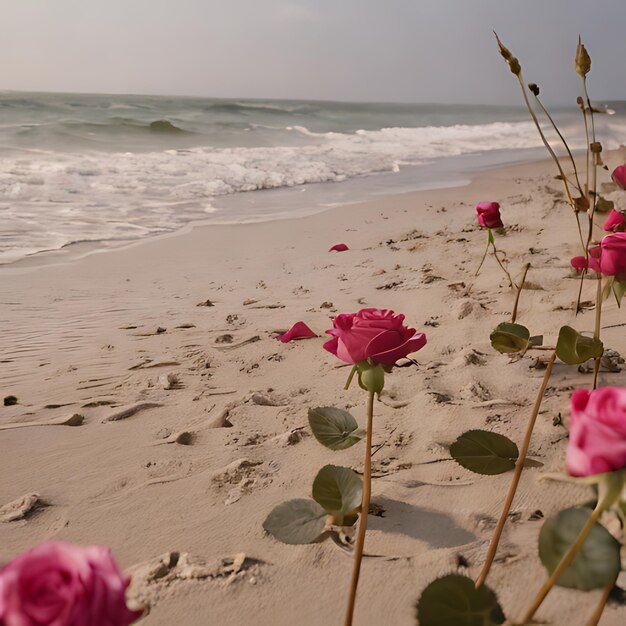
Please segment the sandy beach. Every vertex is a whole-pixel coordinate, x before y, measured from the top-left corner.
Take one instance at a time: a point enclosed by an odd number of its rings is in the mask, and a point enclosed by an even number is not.
[[[351,555],[331,541],[305,546],[284,545],[264,533],[261,523],[275,505],[288,498],[309,497],[315,472],[327,462],[362,469],[362,447],[332,453],[315,442],[307,423],[307,409],[318,406],[347,407],[363,426],[366,400],[359,387],[343,390],[348,370],[321,348],[332,316],[369,306],[400,311],[429,341],[416,356],[419,365],[395,369],[375,410],[373,500],[355,622],[362,626],[415,624],[415,603],[424,587],[439,575],[454,572],[477,575],[511,475],[477,476],[451,461],[447,447],[471,427],[492,430],[520,442],[543,374],[544,351],[530,352],[519,360],[496,353],[488,343],[491,330],[509,317],[514,297],[494,259],[488,258],[478,279],[473,278],[487,239],[476,223],[474,205],[486,199],[500,202],[508,234],[497,239],[513,276],[532,263],[520,303],[519,320],[552,346],[562,324],[593,331],[593,309],[574,317],[578,282],[567,260],[578,252],[575,223],[550,163],[539,162],[483,172],[468,186],[406,194],[337,208],[304,218],[243,225],[198,226],[117,249],[85,253],[78,247],[0,267],[0,329],[2,396],[16,395],[18,404],[0,407],[0,507],[35,493],[38,504],[24,516],[6,508],[0,526],[0,563],[47,539],[109,545],[122,566],[130,571],[161,556],[162,563],[132,585],[133,598],[153,604],[145,625],[340,625],[352,566]],[[545,472],[563,472],[571,389],[591,385],[591,375],[557,362],[531,444],[530,456],[539,463],[525,471],[489,582],[509,616],[523,611],[545,575],[537,554],[537,538],[543,519],[592,495],[586,488],[539,480]],[[558,588],[549,596],[538,616],[550,624],[581,624],[599,600],[600,592],[581,593]],[[623,351],[624,315],[610,299],[602,317],[604,346]],[[273,335],[302,319],[320,337],[282,344]],[[608,604],[601,626],[624,624],[624,607]],[[626,385],[626,372],[601,372],[601,384]],[[585,281],[583,300],[594,300],[595,280]],[[351,248],[344,253],[328,253],[328,247],[343,241]],[[608,166],[624,162],[626,154],[608,154]]]

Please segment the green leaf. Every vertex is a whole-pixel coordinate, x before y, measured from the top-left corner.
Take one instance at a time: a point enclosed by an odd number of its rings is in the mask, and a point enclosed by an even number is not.
[[[462,466],[473,472],[484,475],[497,475],[513,469],[519,454],[517,445],[505,436],[484,430],[470,430],[461,435],[450,447],[450,453],[454,460]]]
[[[560,330],[556,348],[557,355],[560,360],[567,364],[581,364],[592,358],[597,358],[603,356],[603,345],[601,341],[593,338],[584,336],[569,326],[563,326]]]
[[[538,336],[533,336],[529,338],[529,347],[533,348],[531,347],[543,346],[543,342],[544,338],[543,335],[536,335]]]
[[[525,351],[529,346],[530,340],[530,331],[525,327],[518,324],[503,322],[497,326],[495,330],[491,333],[490,338],[492,346],[495,350],[501,353],[513,353]]]
[[[333,407],[316,407],[309,410],[308,415],[309,423],[313,434],[319,443],[332,450],[341,450],[346,449],[352,446],[362,439],[362,432],[358,431],[358,424],[353,416],[347,411]]]
[[[274,508],[263,523],[263,528],[276,539],[287,544],[306,544],[314,542],[324,531],[326,520],[326,512],[316,501],[309,499],[293,499],[283,502]]]
[[[417,619],[420,626],[495,626],[505,623],[505,617],[494,592],[484,585],[477,589],[473,580],[467,577],[456,574],[451,574],[440,578],[432,582],[423,592],[417,604]]]
[[[619,281],[615,280],[613,284],[613,291],[617,302],[617,306],[621,308],[621,301],[624,296],[626,292],[626,281]]]
[[[621,569],[620,556],[620,543],[600,524],[596,523],[572,563],[561,575],[557,584],[561,586],[585,591],[604,587],[614,583]],[[552,573],[561,559],[576,539],[580,531],[591,514],[589,508],[570,508],[560,512],[554,517],[547,520],[542,527],[539,538],[539,555],[548,572]]]
[[[313,483],[312,494],[315,501],[325,509],[327,513],[340,517],[355,510],[360,506],[362,498],[362,480],[354,471],[348,468],[331,465],[325,465],[318,473]]]

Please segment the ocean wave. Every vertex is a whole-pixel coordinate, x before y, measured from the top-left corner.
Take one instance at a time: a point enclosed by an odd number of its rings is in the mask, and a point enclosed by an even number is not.
[[[218,148],[204,147],[141,152],[22,153],[20,158],[0,158],[0,209],[11,236],[0,242],[0,262],[15,258],[18,249],[30,249],[46,242],[42,249],[50,247],[50,238],[63,243],[76,240],[136,237],[138,232],[153,233],[176,229],[192,220],[205,219],[216,197],[234,193],[326,182],[339,182],[353,177],[398,170],[403,164],[417,164],[435,159],[480,152],[537,148],[541,143],[531,122],[495,122],[490,124],[408,128],[392,127],[373,131],[361,130],[354,133],[314,132],[303,126],[291,126],[289,131],[307,138],[305,145]],[[608,147],[616,147],[626,139],[624,128],[614,127]]]

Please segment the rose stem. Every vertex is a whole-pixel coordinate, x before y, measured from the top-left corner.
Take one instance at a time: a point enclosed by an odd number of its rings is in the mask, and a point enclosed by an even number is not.
[[[480,263],[476,272],[474,275],[476,277],[479,273],[486,258],[487,254],[489,250],[489,247],[491,243],[491,236],[488,236],[488,242],[484,253]]]
[[[558,564],[548,579],[544,584],[530,607],[522,619],[519,624],[523,625],[530,621],[552,588],[557,582],[561,575],[569,566],[584,543],[588,535],[603,511],[606,508],[604,500],[599,500],[574,542]]]
[[[497,551],[498,546],[521,476],[524,464],[528,451],[533,430],[541,405],[544,394],[549,380],[554,362],[556,358],[556,351],[554,351],[551,356],[548,362],[541,387],[537,396],[534,406],[533,411],[528,423],[524,440],[517,460],[516,460],[514,473],[504,505],[502,512],[492,538],[486,558],[485,562],[475,584],[476,588],[482,587],[488,575]]]
[[[357,589],[358,585],[366,533],[371,492],[371,456],[372,440],[373,420],[374,392],[369,393],[367,408],[367,426],[366,445],[363,478],[363,488],[361,510],[359,524],[355,546],[355,554],[348,605],[344,625],[347,626],[352,626],[356,600]]]
[[[605,607],[607,603],[609,597],[614,587],[613,582],[604,589],[602,594],[601,599],[587,625],[588,626],[596,626],[598,625]]]
[[[511,324],[516,322],[519,301],[522,290],[525,283],[526,277],[531,264],[527,263],[524,270],[519,287],[518,285],[516,296],[512,313],[511,318]]]
[[[516,287],[512,280],[510,275],[509,273],[503,265],[498,256],[498,252],[495,245],[495,241],[492,241],[491,244],[493,249],[493,253],[495,258],[499,265],[506,275],[512,289]]]
[[[594,339],[599,341],[600,337],[602,304],[602,280],[598,278],[597,294],[596,299],[596,309],[595,322]],[[597,383],[599,370],[602,356],[600,356],[595,358],[594,363],[594,376],[593,389],[597,389]]]
[[[563,170],[559,160],[556,154],[542,131],[541,126],[533,109],[528,98],[522,76],[521,70],[517,76],[526,106],[540,135],[542,141],[556,165],[564,185],[566,193],[568,197],[568,201],[575,214],[578,227],[579,237],[584,250],[585,246],[579,220],[577,214],[578,210],[575,203],[568,185],[567,178]]]

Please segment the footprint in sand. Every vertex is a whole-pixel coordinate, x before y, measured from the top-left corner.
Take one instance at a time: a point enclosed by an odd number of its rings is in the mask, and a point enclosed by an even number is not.
[[[34,493],[30,493],[21,496],[13,501],[8,503],[0,508],[0,523],[11,522],[26,519],[42,508],[49,505],[41,499],[40,494]]]

